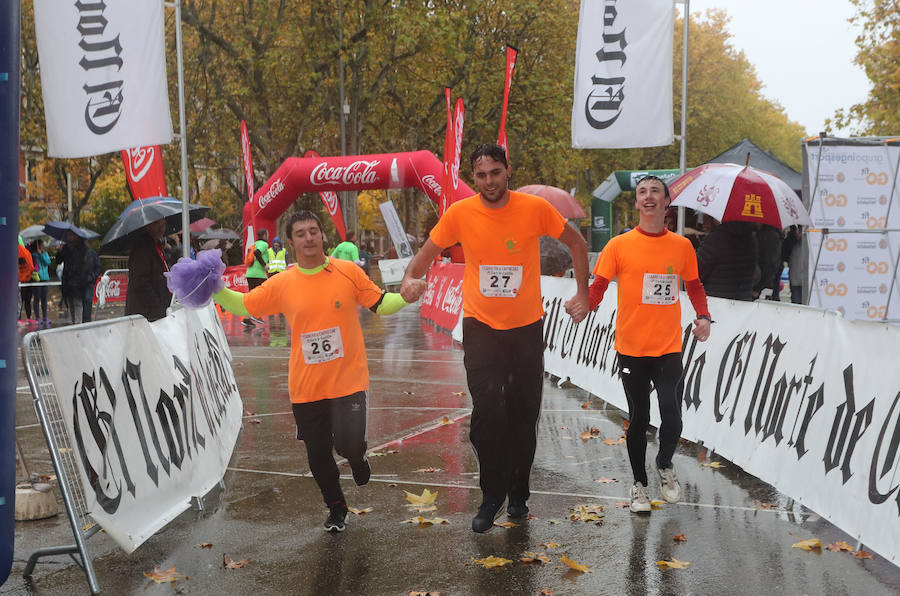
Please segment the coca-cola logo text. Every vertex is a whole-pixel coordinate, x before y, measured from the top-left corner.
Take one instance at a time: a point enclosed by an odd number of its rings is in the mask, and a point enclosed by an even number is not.
[[[313,168],[310,177],[310,182],[315,185],[368,185],[373,184],[379,179],[375,167],[382,163],[378,160],[367,161],[363,160],[358,160],[347,166],[339,166],[329,167],[328,162],[324,161]]]
[[[272,183],[267,191],[259,200],[259,208],[262,209],[266,207],[269,203],[281,193],[285,186],[281,178],[278,178]]]
[[[126,163],[128,169],[128,173],[132,181],[137,182],[141,181],[151,168],[155,157],[155,147],[139,147],[127,149],[128,159]]]
[[[254,194],[254,181],[251,148],[248,130],[245,121],[241,121],[241,144],[246,183],[247,183],[248,193],[251,198]]]
[[[458,190],[459,182],[459,169],[460,165],[461,151],[464,123],[464,106],[461,100],[457,102],[454,127],[455,142],[454,157],[451,168],[452,183],[454,190]]]
[[[441,188],[440,184],[436,181],[434,175],[429,174],[422,177],[422,181],[423,185],[430,189],[432,193],[436,196],[441,196]]]
[[[454,315],[459,313],[463,302],[462,288],[463,280],[459,280],[449,285],[444,295],[440,308],[443,311]]]
[[[335,215],[337,211],[339,204],[338,197],[336,193],[329,191],[319,193],[330,215]]]

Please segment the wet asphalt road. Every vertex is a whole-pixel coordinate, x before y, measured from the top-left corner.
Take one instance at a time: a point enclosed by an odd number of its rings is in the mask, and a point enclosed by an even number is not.
[[[623,433],[623,414],[583,390],[546,379],[539,442],[532,478],[531,518],[512,528],[496,527],[483,536],[472,533],[469,525],[480,501],[476,462],[467,438],[470,407],[460,349],[420,320],[412,307],[386,319],[361,310],[372,379],[369,421],[372,482],[356,488],[345,465],[343,484],[350,506],[373,511],[349,517],[347,531],[334,535],[321,531],[326,512],[307,466],[303,444],[297,441],[287,395],[287,337],[277,321],[248,332],[230,315],[224,319],[245,410],[245,423],[222,487],[205,496],[203,510],[191,508],[128,556],[102,532],[87,541],[103,594],[406,594],[414,590],[456,594],[623,594],[758,594],[867,595],[900,593],[900,569],[884,559],[860,560],[845,552],[804,552],[790,545],[807,538],[820,538],[823,545],[850,537],[726,460],[720,469],[701,465],[720,460],[698,445],[683,443],[673,459],[684,488],[684,500],[641,517],[616,504],[626,501],[631,478],[624,444],[604,444]],[[29,583],[20,576],[28,554],[37,547],[73,541],[64,515],[47,520],[17,523],[14,569],[0,594],[87,594],[84,573],[66,557],[43,559]],[[52,471],[27,387],[17,391],[17,434],[32,468],[41,474]],[[418,493],[437,491],[436,511],[420,515],[444,518],[448,523],[425,528],[402,522],[420,514],[409,509],[404,491]],[[569,520],[570,507],[602,504],[602,523]],[[156,586],[142,572],[173,567],[190,578]],[[487,570],[471,561],[492,555],[514,560],[512,565]],[[655,562],[674,558],[692,563],[687,569],[660,569]],[[520,563],[525,551],[547,554],[549,564]],[[590,568],[588,574],[570,570],[560,562],[563,555]],[[223,569],[223,556],[250,561],[240,569]],[[583,442],[581,432],[594,426],[599,437]],[[651,495],[658,499],[658,483],[651,473]],[[648,462],[656,452],[655,438],[651,438]],[[20,365],[18,386],[26,385]],[[673,540],[684,533],[687,542]]]

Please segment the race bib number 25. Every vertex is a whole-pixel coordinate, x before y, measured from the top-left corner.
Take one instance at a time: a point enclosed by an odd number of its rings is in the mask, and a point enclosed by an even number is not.
[[[663,305],[675,304],[679,299],[678,276],[674,274],[654,274],[646,273],[643,278],[642,299],[642,303],[646,304]]]
[[[306,364],[314,364],[327,362],[344,356],[341,336],[339,327],[332,328],[301,334],[302,352]]]
[[[523,279],[523,267],[520,265],[479,265],[479,283],[481,294],[486,297],[514,297],[518,295]]]

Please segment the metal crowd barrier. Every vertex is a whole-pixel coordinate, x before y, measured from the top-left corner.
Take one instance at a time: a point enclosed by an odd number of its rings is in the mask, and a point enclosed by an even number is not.
[[[29,557],[23,572],[24,578],[30,578],[34,568],[41,557],[66,554],[85,571],[91,594],[100,594],[99,585],[85,541],[100,530],[100,526],[92,519],[88,511],[77,464],[77,446],[70,442],[56,389],[51,377],[43,349],[43,341],[50,340],[55,333],[64,332],[71,333],[71,326],[59,329],[49,329],[28,333],[23,340],[23,355],[24,367],[33,398],[33,405],[44,435],[74,538],[75,544],[46,547],[35,550]],[[85,328],[109,325],[109,320],[78,325]]]

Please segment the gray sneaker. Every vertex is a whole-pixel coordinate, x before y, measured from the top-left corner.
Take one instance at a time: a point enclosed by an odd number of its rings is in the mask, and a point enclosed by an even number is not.
[[[641,482],[635,482],[631,488],[630,492],[631,498],[630,510],[635,513],[650,513],[652,508],[646,487]]]
[[[676,504],[681,500],[682,490],[675,473],[674,467],[670,467],[663,469],[658,469],[661,485],[661,495],[665,501],[672,504]]]

